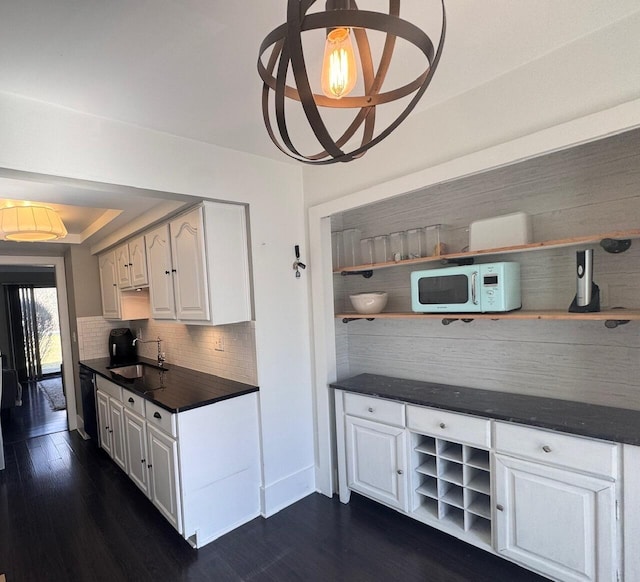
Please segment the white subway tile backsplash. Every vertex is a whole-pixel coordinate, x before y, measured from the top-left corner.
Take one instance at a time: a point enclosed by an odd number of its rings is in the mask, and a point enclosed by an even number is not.
[[[165,353],[167,363],[176,365],[255,385],[258,385],[257,372],[254,322],[247,322],[222,326],[188,326],[176,323],[168,323],[155,320],[130,322],[111,322],[100,316],[92,317],[78,318],[78,328],[80,359],[90,359],[108,356],[108,332],[115,327],[130,327],[135,335],[139,328],[144,339],[153,339],[158,337],[162,339],[162,349]],[[138,344],[138,355],[154,359],[157,354],[157,343]],[[222,340],[224,351],[217,351],[215,347],[218,339]]]

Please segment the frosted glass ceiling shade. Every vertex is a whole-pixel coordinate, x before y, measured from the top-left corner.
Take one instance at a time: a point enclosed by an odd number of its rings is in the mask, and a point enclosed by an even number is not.
[[[45,206],[33,205],[26,206],[13,206],[0,208],[0,234],[4,240],[21,241],[27,241],[31,242],[53,240],[67,236],[67,231],[61,219],[54,210]]]

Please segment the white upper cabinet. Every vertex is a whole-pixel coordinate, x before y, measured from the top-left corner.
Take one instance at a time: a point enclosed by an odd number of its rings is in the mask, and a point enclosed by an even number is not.
[[[205,245],[203,207],[198,207],[185,214],[179,216],[171,221],[169,225],[171,241],[171,250],[173,262],[173,269],[176,312],[178,319],[205,321],[210,319],[210,313],[207,268],[205,261]]]
[[[129,273],[130,283],[132,287],[142,287],[148,285],[148,279],[146,255],[145,240],[142,235],[129,241],[128,245],[129,255]]]
[[[205,202],[145,234],[152,317],[159,319],[177,319],[184,323],[219,325],[251,320],[249,263],[245,206],[231,204]]]
[[[168,224],[163,224],[145,235],[151,309],[151,317],[157,319],[176,319],[172,270],[171,249]]]
[[[118,276],[118,249],[101,254],[98,258],[103,315],[104,319],[128,320],[149,319],[149,300],[147,290],[137,291],[130,289],[121,289]]]
[[[117,282],[117,271],[116,260],[114,250],[99,256],[99,268],[101,291],[103,316],[108,319],[121,319],[120,300],[120,294]]]
[[[125,289],[148,286],[148,280],[146,254],[144,236],[139,236],[123,244],[115,249],[115,257],[117,269],[117,281],[119,288]]]
[[[130,261],[129,258],[129,251],[128,244],[125,243],[114,250],[116,267],[117,284],[121,289],[130,287],[129,266]]]

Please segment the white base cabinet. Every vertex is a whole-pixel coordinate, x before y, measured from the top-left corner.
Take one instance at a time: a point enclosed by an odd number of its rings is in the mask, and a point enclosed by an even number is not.
[[[102,447],[121,468],[126,471],[127,467],[127,462],[125,438],[124,413],[124,409],[122,403],[116,398],[111,397],[103,391],[98,390],[96,396],[99,430],[100,443]]]
[[[261,484],[257,393],[248,394],[178,413],[172,413],[97,375],[97,406],[100,428],[100,445],[147,495],[162,514],[193,547],[198,548],[258,516],[260,512],[260,488]]]
[[[635,549],[640,518],[632,518],[638,507],[627,502],[640,499],[635,490],[640,488],[640,448],[626,446],[624,459],[629,461],[622,471],[623,447],[616,443],[572,435],[336,390],[336,427],[340,500],[346,504],[352,491],[356,491],[436,528],[558,581],[569,582],[635,582],[640,571],[640,560],[623,548],[623,526],[619,509],[623,500],[629,514],[624,526],[624,548]],[[624,473],[624,488],[619,484]]]
[[[496,454],[495,461],[496,489],[496,548],[498,553],[554,579],[573,582],[592,581],[616,581],[616,506],[615,483],[601,478]]]
[[[394,508],[406,509],[406,470],[405,463],[406,433],[404,429],[350,416],[345,416],[348,467],[347,465],[348,484],[351,489],[365,494]]]
[[[148,431],[148,466],[150,473],[150,498],[154,504],[171,524],[180,532],[182,532],[182,523],[178,490],[180,485],[178,469],[178,449],[176,440],[150,425]]]
[[[127,446],[127,457],[128,461],[127,472],[129,476],[140,489],[148,496],[150,495],[149,484],[149,480],[147,444],[147,430],[146,421],[142,417],[125,408],[125,434]]]

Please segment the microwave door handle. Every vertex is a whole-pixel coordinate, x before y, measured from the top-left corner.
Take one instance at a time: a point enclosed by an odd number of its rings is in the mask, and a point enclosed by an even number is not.
[[[475,306],[476,305],[478,304],[477,293],[477,281],[478,273],[479,272],[475,271],[471,274],[471,290],[472,302]]]

